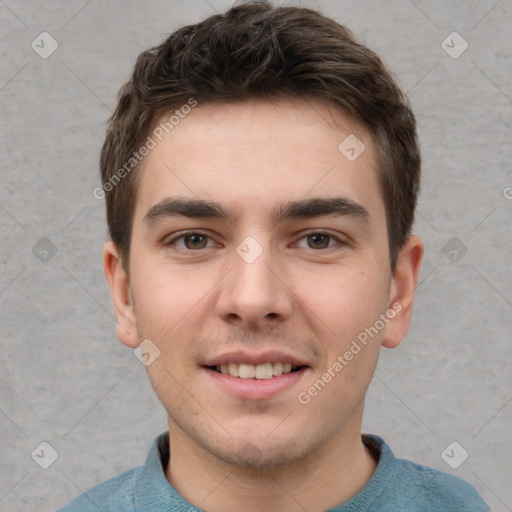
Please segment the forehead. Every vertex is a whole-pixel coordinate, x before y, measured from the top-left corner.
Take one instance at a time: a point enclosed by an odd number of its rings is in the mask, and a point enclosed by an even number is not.
[[[146,157],[140,170],[135,217],[135,221],[140,220],[150,207],[169,196],[207,199],[225,203],[233,210],[249,216],[273,211],[278,204],[306,197],[331,197],[343,195],[355,202],[364,204],[372,217],[384,217],[384,207],[378,185],[376,151],[372,138],[364,127],[336,107],[319,100],[308,100],[296,98],[282,98],[278,100],[251,100],[234,103],[200,103],[158,138],[152,135],[155,145]],[[163,122],[170,117],[164,115]]]

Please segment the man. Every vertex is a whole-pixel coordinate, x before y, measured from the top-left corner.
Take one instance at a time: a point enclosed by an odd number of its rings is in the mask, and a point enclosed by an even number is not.
[[[139,351],[154,389],[168,413],[169,431],[156,438],[143,465],[91,489],[62,511],[312,511],[483,511],[489,509],[470,485],[450,475],[395,458],[387,444],[377,436],[361,434],[364,399],[382,347],[395,348],[407,334],[423,252],[422,240],[410,234],[419,187],[420,161],[414,119],[406,100],[376,55],[354,41],[347,29],[314,11],[300,8],[273,8],[265,2],[238,6],[195,25],[181,28],[159,46],[140,54],[131,80],[122,88],[118,106],[111,120],[101,157],[102,186],[94,194],[105,195],[111,240],[104,247],[104,266],[118,320],[117,335],[123,344]]]

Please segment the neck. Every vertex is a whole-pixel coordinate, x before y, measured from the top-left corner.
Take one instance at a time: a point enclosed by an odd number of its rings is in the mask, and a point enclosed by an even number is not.
[[[359,420],[357,430],[343,431],[307,457],[293,464],[267,471],[236,467],[220,460],[199,446],[170,422],[170,459],[166,471],[166,477],[183,498],[199,508],[213,512],[222,512],[226,510],[236,510],[240,512],[266,512],[275,511],[298,512],[308,511],[319,512],[332,508],[348,500],[363,488],[373,475],[377,464],[364,445],[361,438],[361,425]]]

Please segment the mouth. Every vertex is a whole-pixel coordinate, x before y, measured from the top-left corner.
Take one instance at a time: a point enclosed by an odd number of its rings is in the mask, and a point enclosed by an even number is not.
[[[268,362],[256,365],[241,363],[231,362],[213,366],[204,367],[215,372],[225,375],[240,379],[267,380],[291,373],[298,372],[309,367],[305,365],[293,365],[292,363],[272,362]]]
[[[208,380],[206,386],[211,387],[213,392],[220,392],[223,396],[227,395],[237,399],[250,400],[267,400],[283,396],[299,386],[313,369],[305,358],[278,350],[268,350],[256,352],[245,350],[234,350],[203,360],[200,364],[205,376]]]

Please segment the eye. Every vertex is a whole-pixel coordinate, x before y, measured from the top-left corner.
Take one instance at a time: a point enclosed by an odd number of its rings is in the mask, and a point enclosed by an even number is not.
[[[175,246],[181,249],[186,250],[195,250],[202,249],[214,246],[213,242],[209,236],[205,234],[198,232],[187,232],[169,239],[165,240],[164,245],[167,246]],[[208,245],[208,241],[212,242]]]
[[[345,245],[344,242],[337,237],[329,233],[319,231],[309,233],[302,237],[301,240],[306,240],[307,246],[306,248],[317,249],[326,249],[335,246],[336,244]],[[296,245],[300,247],[302,245],[298,244]]]

